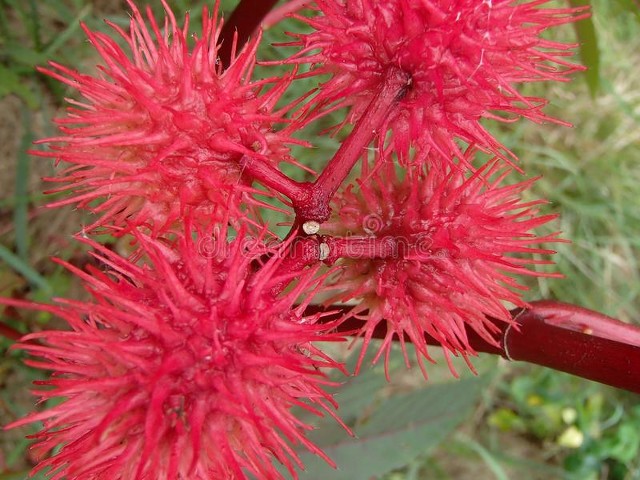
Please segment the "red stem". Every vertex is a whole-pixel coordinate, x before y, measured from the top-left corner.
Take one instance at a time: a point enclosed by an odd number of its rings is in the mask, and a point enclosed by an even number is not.
[[[222,30],[219,37],[220,46],[218,53],[221,63],[225,68],[230,64],[235,34],[237,31],[237,38],[235,50],[240,51],[244,45],[259,27],[263,19],[271,10],[278,0],[241,0],[229,18],[225,20]]]
[[[398,69],[390,68],[386,73],[378,91],[356,123],[350,135],[344,140],[336,153],[326,166],[312,187],[311,203],[308,198],[301,202],[294,200],[294,207],[300,222],[311,221],[323,222],[328,219],[330,213],[329,202],[342,184],[362,155],[364,148],[368,146],[377,134],[380,127],[392,108],[399,100],[407,87],[409,79],[405,73]]]
[[[621,322],[605,315],[573,305],[561,303],[554,301],[543,300],[534,302],[536,313],[545,317],[547,322],[555,325],[559,327],[584,333],[640,347],[640,329],[633,325]]]
[[[328,255],[324,262],[332,264],[340,258],[361,259],[387,258],[396,256],[398,254],[397,241],[395,237],[386,237],[380,238],[372,236],[366,237],[344,237],[346,238],[323,236],[322,239],[328,248]]]
[[[243,156],[239,163],[246,173],[265,186],[270,188],[284,195],[290,199],[302,202],[310,196],[311,184],[307,183],[299,183],[289,177],[272,165],[266,162],[250,159],[249,157]]]
[[[384,78],[380,88],[356,123],[350,135],[344,140],[336,153],[313,184],[296,182],[267,162],[255,161],[243,156],[240,162],[248,174],[264,185],[287,196],[292,202],[296,215],[296,226],[311,221],[321,223],[328,219],[330,214],[330,201],[362,155],[364,149],[375,137],[389,112],[401,97],[408,83],[407,75],[398,69],[389,69]]]
[[[0,336],[11,340],[17,341],[24,335],[12,327],[0,322]]]
[[[288,256],[284,259],[280,265],[281,272],[288,272],[300,270],[307,266],[314,265],[319,261],[320,251],[320,242],[317,236],[298,236],[293,239],[289,248]]]
[[[300,271],[306,267],[317,264],[319,260],[320,252],[320,239],[316,236],[295,236],[291,241],[286,252],[279,252],[278,255],[286,255],[277,266],[277,273],[286,276],[292,272]],[[290,279],[276,284],[272,288],[272,294],[277,295],[290,285]]]
[[[587,379],[640,394],[640,346],[636,343],[640,337],[640,328],[627,324],[593,311],[576,306],[553,301],[531,302],[529,309],[517,309],[512,312],[514,324],[508,325],[503,322],[495,322],[500,331],[497,335],[500,347],[490,344],[468,327],[467,332],[470,346],[476,351],[500,355],[510,360],[524,361],[566,372]],[[363,325],[361,320],[349,318],[340,325],[339,331],[349,334],[355,333]],[[374,333],[374,338],[384,338],[387,330],[385,322],[380,322]],[[342,315],[351,308],[346,306],[330,306],[327,310],[340,310]],[[425,334],[426,342],[432,345],[441,345],[433,338]],[[322,309],[317,306],[309,306],[309,313],[315,313]],[[334,315],[325,321],[335,320]]]
[[[551,302],[547,302],[540,310],[534,303],[531,309],[523,311],[515,316],[518,328],[511,327],[506,329],[502,339],[503,351],[502,355],[511,360],[519,360],[548,367],[636,393],[640,393],[640,347],[629,343],[623,339],[615,340],[581,331],[575,321],[584,322],[586,318],[598,318],[597,323],[601,320],[623,324],[600,314],[573,306],[557,303],[559,315],[564,315],[567,307],[582,312],[573,318],[566,317],[562,325],[557,323],[555,318],[558,314],[551,306]],[[635,328],[635,336],[640,335],[640,329]]]

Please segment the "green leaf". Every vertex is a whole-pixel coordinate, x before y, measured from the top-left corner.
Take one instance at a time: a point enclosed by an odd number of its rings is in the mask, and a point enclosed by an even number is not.
[[[625,423],[618,428],[612,438],[608,438],[601,442],[601,447],[603,451],[608,457],[613,458],[623,463],[628,463],[637,457],[640,446],[640,434],[637,429],[637,426],[630,423]]]
[[[579,50],[582,61],[582,63],[588,68],[584,75],[592,97],[595,97],[598,92],[600,84],[600,55],[596,31],[591,16],[574,23],[574,25],[580,46]],[[578,7],[588,5],[593,13],[590,0],[569,0],[571,7]]]
[[[333,480],[362,480],[377,478],[390,471],[404,466],[437,445],[462,422],[479,397],[482,385],[486,382],[483,378],[471,378],[464,380],[434,385],[406,394],[392,396],[381,402],[372,414],[355,427],[356,438],[350,438],[341,427],[333,421],[325,420],[308,437],[339,465],[336,471],[318,457],[310,453],[302,453],[301,457],[306,469],[299,475],[302,480],[319,480],[329,478]]]
[[[0,98],[1,98],[9,94],[14,94],[23,99],[30,109],[37,109],[38,103],[36,96],[26,84],[22,78],[10,69],[0,64]]]
[[[380,402],[379,394],[387,383],[383,373],[374,368],[371,368],[362,372],[358,375],[350,377],[348,381],[338,388],[335,393],[335,398],[338,402],[340,406],[338,413],[345,423],[352,426],[356,424],[361,418],[363,413],[371,409],[373,405]]]

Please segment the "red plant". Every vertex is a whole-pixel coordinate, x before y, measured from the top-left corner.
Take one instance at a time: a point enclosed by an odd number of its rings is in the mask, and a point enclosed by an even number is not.
[[[51,206],[73,203],[96,214],[96,220],[85,232],[129,235],[137,249],[126,259],[87,239],[106,270],[68,268],[83,281],[93,301],[58,300],[57,307],[3,299],[4,304],[53,312],[67,322],[72,330],[31,333],[16,345],[38,359],[29,364],[55,372],[37,393],[42,399],[64,397],[60,404],[13,423],[45,422],[35,446],[53,478],[144,479],[282,477],[271,461],[282,463],[294,477],[299,458],[291,445],[298,444],[331,461],[304,436],[309,426],[296,419],[292,406],[334,415],[324,370],[342,367],[311,342],[361,334],[365,340],[360,359],[373,338],[383,338],[378,354],[388,358],[392,341],[413,344],[420,366],[432,342],[466,359],[480,350],[535,362],[636,391],[640,390],[640,332],[602,315],[559,304],[526,304],[517,275],[541,275],[531,254],[553,254],[544,244],[560,241],[556,234],[536,236],[532,230],[555,217],[537,213],[541,200],[523,200],[522,194],[535,180],[508,181],[515,159],[486,129],[483,118],[549,120],[542,110],[547,100],[520,94],[518,84],[544,80],[563,81],[579,67],[567,61],[573,47],[541,38],[546,29],[584,17],[586,9],[549,9],[547,0],[428,0],[422,1],[318,0],[315,16],[297,16],[314,28],[311,34],[293,34],[299,52],[279,64],[295,64],[291,73],[258,80],[253,75],[260,33],[248,40],[273,2],[253,11],[243,0],[228,26],[204,9],[202,31],[190,47],[188,17],[180,28],[165,1],[166,22],[157,22],[148,8],[145,19],[133,4],[129,31],[110,25],[128,46],[126,51],[108,35],[83,28],[104,63],[93,77],[56,64],[42,71],[76,89],[84,99],[72,101],[66,117],[57,120],[62,135],[41,141],[51,148],[39,154],[68,166],[53,180],[71,195]],[[287,149],[305,126],[338,109],[352,129],[313,182],[296,182],[281,169],[282,162],[300,166]],[[278,239],[260,213],[266,207],[290,213],[292,227],[285,239]],[[284,107],[280,105],[291,83],[328,74],[330,79]],[[305,4],[296,0],[269,15],[270,23]],[[481,164],[477,150],[493,153],[493,160]],[[358,163],[362,174],[354,184],[347,180]],[[257,196],[283,201],[275,208]],[[509,313],[505,301],[519,308]]]
[[[266,162],[276,167],[282,161],[295,162],[289,154],[288,145],[299,143],[285,130],[274,130],[273,125],[285,122],[286,108],[276,110],[276,104],[290,83],[290,77],[282,77],[276,86],[262,93],[265,81],[251,81],[259,36],[236,55],[224,71],[218,61],[220,26],[217,9],[211,14],[204,8],[201,34],[189,48],[189,16],[182,28],[178,26],[171,10],[166,6],[168,22],[162,29],[150,12],[146,20],[131,1],[132,17],[129,33],[107,22],[129,47],[127,52],[109,35],[82,27],[104,63],[95,76],[82,74],[52,62],[51,68],[40,71],[67,84],[82,95],[82,101],[72,100],[66,117],[57,119],[62,135],[38,141],[52,146],[48,151],[34,151],[36,155],[54,158],[68,167],[49,181],[64,184],[51,192],[64,191],[73,194],[50,206],[58,206],[73,203],[97,215],[97,220],[86,229],[114,225],[117,229],[143,227],[157,235],[181,228],[185,214],[198,224],[215,224],[230,216],[233,222],[264,203],[256,200],[250,178],[242,175],[242,167],[237,160],[241,156]]]
[[[93,301],[83,302],[61,299],[56,307],[5,300],[10,305],[46,310],[65,320],[72,331],[47,331],[26,335],[16,346],[40,359],[27,361],[30,366],[56,372],[52,379],[40,382],[37,394],[42,401],[63,396],[66,401],[13,423],[9,428],[41,420],[45,426],[35,437],[34,453],[42,459],[35,471],[49,467],[53,478],[149,479],[176,478],[201,479],[243,477],[246,471],[265,479],[279,476],[270,457],[274,457],[292,472],[300,460],[290,444],[300,444],[331,461],[303,435],[308,427],[295,419],[290,407],[301,406],[321,416],[336,404],[321,388],[329,384],[323,371],[341,366],[313,346],[313,341],[340,340],[336,334],[326,333],[337,325],[318,323],[319,315],[304,315],[306,304],[293,305],[302,293],[313,291],[322,278],[315,275],[317,269],[281,271],[282,257],[277,250],[258,271],[252,266],[265,252],[258,239],[241,235],[232,242],[200,232],[196,240],[182,236],[169,245],[135,232],[144,263],[121,257],[90,240],[82,240],[96,250],[95,256],[109,271],[90,268],[86,273],[60,261],[82,280]],[[62,446],[54,455],[48,456],[57,446]]]
[[[429,358],[424,334],[434,337],[445,351],[465,356],[475,353],[468,341],[465,325],[469,326],[488,343],[495,345],[496,321],[511,323],[513,319],[503,302],[525,307],[518,291],[524,289],[512,275],[546,275],[526,268],[526,264],[549,263],[528,257],[532,254],[550,254],[555,252],[537,245],[557,240],[555,234],[537,238],[530,230],[554,219],[551,215],[537,216],[537,207],[542,201],[521,202],[520,195],[533,181],[504,185],[504,179],[509,173],[498,161],[486,164],[467,176],[459,169],[426,165],[427,159],[400,178],[392,161],[381,160],[378,168],[338,195],[335,202],[335,216],[322,227],[332,233],[350,237],[325,239],[330,251],[328,261],[337,261],[344,268],[328,287],[338,291],[331,301],[346,302],[353,299],[360,300],[349,313],[366,321],[360,330],[365,339],[361,360],[379,322],[387,322],[388,330],[377,357],[384,353],[388,359],[393,338],[399,338],[409,366],[404,340],[410,341],[416,349],[418,363],[426,374],[421,357]],[[370,250],[384,242],[387,251]]]
[[[515,86],[519,84],[546,80],[567,81],[567,75],[581,68],[567,61],[571,46],[543,39],[540,34],[548,28],[577,20],[584,9],[562,9],[540,8],[548,1],[515,2],[511,0],[435,0],[424,2],[397,0],[378,2],[370,0],[316,0],[321,16],[309,18],[300,17],[315,29],[311,34],[295,35],[298,40],[292,44],[303,48],[288,61],[296,63],[309,63],[315,67],[310,74],[331,74],[331,79],[323,84],[311,108],[313,120],[323,112],[350,105],[349,120],[354,121],[363,115],[370,100],[390,78],[387,72],[396,71],[407,80],[398,93],[403,97],[391,109],[378,129],[392,131],[391,143],[401,162],[412,161],[408,157],[410,147],[435,151],[446,163],[461,152],[457,139],[501,155],[505,148],[478,122],[485,117],[509,122],[520,116],[537,121],[550,120],[541,110],[548,100],[522,95]],[[379,134],[377,143],[382,144],[387,138]]]

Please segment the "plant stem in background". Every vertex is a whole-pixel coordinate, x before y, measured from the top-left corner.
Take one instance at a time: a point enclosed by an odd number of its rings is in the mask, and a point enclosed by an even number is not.
[[[0,336],[13,341],[17,341],[24,335],[12,327],[0,322]]]
[[[241,0],[230,16],[225,21],[219,37],[220,46],[218,53],[221,62],[224,67],[228,66],[231,60],[233,49],[237,52],[241,50],[244,45],[259,26],[263,19],[271,10],[278,0]]]

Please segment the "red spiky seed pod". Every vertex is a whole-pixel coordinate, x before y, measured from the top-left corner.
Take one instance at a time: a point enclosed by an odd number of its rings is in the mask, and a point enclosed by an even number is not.
[[[469,326],[488,342],[495,344],[496,322],[512,322],[511,316],[504,302],[519,306],[527,305],[521,298],[522,286],[513,275],[551,275],[530,269],[528,265],[550,263],[531,258],[532,254],[553,254],[543,243],[557,241],[557,235],[536,236],[531,230],[552,220],[556,215],[538,215],[538,207],[544,201],[523,201],[520,196],[535,180],[512,184],[502,184],[509,170],[495,161],[465,175],[460,168],[422,165],[399,175],[392,161],[377,161],[377,169],[340,193],[335,202],[335,216],[322,227],[326,232],[358,239],[360,246],[368,239],[385,247],[381,258],[345,258],[337,262],[342,268],[331,288],[339,292],[329,301],[356,304],[349,314],[367,321],[359,332],[364,338],[363,356],[378,324],[387,322],[387,334],[375,360],[389,354],[393,338],[398,336],[407,362],[406,337],[414,345],[421,368],[423,358],[429,359],[425,334],[439,341],[446,352],[467,356],[475,353],[469,344],[465,328]]]
[[[318,17],[299,17],[315,30],[308,34],[294,34],[297,40],[288,45],[298,45],[302,50],[288,62],[313,65],[310,75],[331,74],[330,79],[321,85],[318,94],[310,105],[309,120],[340,107],[351,106],[349,118],[353,123],[363,114],[371,98],[379,91],[388,71],[393,68],[406,75],[408,83],[399,93],[403,98],[390,113],[381,131],[392,130],[391,140],[402,161],[406,160],[411,146],[435,150],[447,163],[454,156],[460,156],[459,140],[498,155],[505,155],[505,148],[480,124],[483,117],[509,121],[523,116],[537,122],[551,119],[541,111],[548,100],[521,94],[517,87],[522,83],[545,81],[566,81],[569,74],[583,68],[566,60],[575,46],[546,39],[542,35],[548,28],[578,20],[586,15],[587,8],[549,8],[547,0],[520,1],[508,0],[392,0],[383,2],[372,0],[317,0]]]
[[[239,160],[244,156],[255,162],[269,162],[277,166],[282,161],[293,161],[289,155],[288,143],[301,143],[275,127],[284,121],[284,110],[276,110],[275,105],[291,80],[285,77],[271,85],[266,93],[261,92],[267,81],[251,82],[259,36],[237,54],[225,70],[218,63],[218,38],[221,28],[216,5],[212,14],[203,9],[202,33],[190,48],[189,17],[180,28],[168,5],[163,2],[167,17],[162,27],[147,8],[146,20],[133,3],[128,2],[133,12],[129,32],[107,22],[128,47],[128,53],[107,33],[93,32],[83,25],[89,40],[103,61],[96,75],[82,74],[55,63],[41,71],[68,85],[82,96],[82,100],[71,100],[66,117],[56,119],[62,135],[39,141],[50,146],[49,150],[33,152],[39,156],[52,157],[68,166],[50,181],[63,184],[51,192],[67,192],[71,195],[50,205],[76,204],[99,216],[85,231],[100,226],[113,226],[121,233],[133,227],[143,226],[155,235],[180,227],[184,214],[199,224],[210,224],[229,218],[233,220],[246,214],[253,204],[251,179],[243,175]]]
[[[52,371],[50,379],[37,382],[40,401],[58,398],[63,400],[14,423],[11,427],[42,421],[43,425],[32,448],[40,461],[35,471],[49,469],[50,478],[109,480],[247,478],[248,474],[271,479],[283,478],[272,461],[281,462],[295,478],[300,459],[291,445],[300,445],[330,461],[304,434],[310,427],[296,418],[291,410],[295,405],[319,415],[333,413],[334,401],[322,388],[330,383],[323,372],[340,366],[313,345],[313,341],[339,339],[334,334],[322,334],[336,326],[317,323],[318,316],[304,316],[305,305],[293,306],[301,293],[314,291],[318,281],[313,270],[280,272],[281,257],[275,252],[256,274],[253,267],[265,251],[258,239],[242,236],[227,244],[226,236],[183,238],[175,246],[137,234],[138,245],[148,260],[140,266],[88,240],[84,241],[97,250],[96,257],[108,271],[92,267],[88,273],[64,265],[81,278],[93,300],[87,302],[60,300],[56,307],[2,299],[3,303],[51,312],[68,322],[71,331],[45,331],[26,335],[17,346],[36,358],[26,361],[32,367]]]

